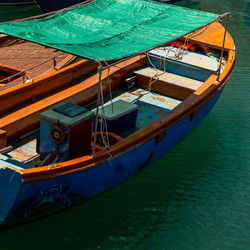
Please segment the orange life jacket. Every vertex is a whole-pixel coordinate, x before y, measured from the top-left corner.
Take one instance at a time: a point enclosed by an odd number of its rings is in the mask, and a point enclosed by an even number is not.
[[[188,43],[184,46],[184,42],[179,40],[175,40],[177,41],[170,42],[169,45],[174,46],[179,48],[183,48],[183,45],[185,50],[186,49],[189,50],[192,45],[193,47],[194,43],[190,42]],[[208,48],[202,45],[198,44],[197,45],[204,51],[205,55],[210,49],[211,48]]]

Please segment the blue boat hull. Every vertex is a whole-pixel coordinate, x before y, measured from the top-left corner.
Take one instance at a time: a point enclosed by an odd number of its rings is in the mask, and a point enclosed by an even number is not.
[[[1,202],[5,202],[0,211],[0,224],[4,226],[30,219],[42,217],[52,213],[72,207],[92,198],[112,188],[134,176],[145,168],[151,165],[167,153],[183,140],[187,135],[191,133],[208,114],[216,103],[222,93],[222,89],[200,108],[197,115],[193,120],[189,115],[168,129],[160,141],[156,141],[156,138],[151,139],[140,146],[111,160],[99,165],[70,174],[46,180],[26,183],[22,183],[22,175],[11,169],[0,169],[0,182],[5,181],[3,191],[6,187],[11,192],[7,194],[0,192]]]

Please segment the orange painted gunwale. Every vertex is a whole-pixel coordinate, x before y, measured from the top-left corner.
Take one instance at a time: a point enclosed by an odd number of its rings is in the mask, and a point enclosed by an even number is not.
[[[0,118],[0,128],[3,132],[6,131],[8,136],[6,138],[2,132],[2,139],[0,134],[0,146],[4,147],[9,143],[14,140],[19,136],[22,135],[39,126],[39,119],[40,113],[58,104],[63,102],[68,101],[81,105],[87,104],[91,101],[96,100],[98,81],[98,74],[91,74],[87,79],[78,81],[76,84],[70,84],[67,88],[46,97],[33,103],[30,103],[26,106],[15,111],[11,112]],[[132,70],[136,68],[141,67],[146,63],[146,56],[136,56],[124,62],[117,65],[120,67],[112,67],[110,70],[110,78],[113,84],[113,88],[117,84],[118,78],[123,76]],[[103,90],[107,91],[108,87],[105,82],[107,78],[108,74],[108,69],[103,71],[103,82],[104,86]],[[81,71],[85,71],[85,67],[83,67]],[[21,95],[24,91],[22,88]],[[78,76],[81,73],[77,72]],[[61,77],[60,73],[59,75],[60,79]],[[1,105],[1,99],[0,101],[0,107]],[[55,77],[53,74],[53,78]]]
[[[205,81],[201,87],[185,100],[166,116],[147,126],[132,136],[130,136],[122,141],[111,147],[109,151],[114,158],[119,156],[145,143],[158,135],[193,113],[219,92],[224,85],[225,85],[231,74],[235,64],[235,49],[229,49],[228,54],[228,61],[224,70],[220,77],[220,81],[217,82],[217,74],[212,75]],[[91,168],[103,163],[108,160],[109,156],[104,150],[96,153],[96,157],[85,156],[55,165],[46,166],[29,169],[21,170],[23,182],[27,182],[38,181],[73,173]],[[231,40],[233,41],[229,34]]]
[[[222,48],[221,37],[223,37],[224,30],[225,30],[223,26],[220,22],[215,22],[211,24],[210,23],[209,28],[203,28],[193,33],[188,40],[190,42],[201,44],[201,45],[210,47],[211,48],[218,49]],[[224,47],[225,51],[234,50],[235,50],[235,45],[229,33],[227,31],[227,34]],[[183,37],[188,39],[189,35],[188,35],[187,35]],[[202,29],[203,30],[205,31],[201,33]]]
[[[43,95],[47,90],[47,92],[51,91],[57,87],[47,83],[50,81],[57,77],[57,76],[72,75],[72,80],[74,80],[73,75],[76,69],[87,66],[88,60],[84,59],[80,61],[51,73],[45,76],[43,76],[31,82],[20,85],[14,86],[11,88],[4,90],[0,92],[0,114],[4,113],[14,106],[20,105],[25,102],[31,98],[36,98],[41,95]],[[60,87],[59,83],[58,84]]]

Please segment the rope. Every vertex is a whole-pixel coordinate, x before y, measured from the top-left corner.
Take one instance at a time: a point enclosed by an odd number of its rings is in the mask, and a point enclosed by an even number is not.
[[[24,71],[22,75],[23,79],[23,85],[25,83],[32,82],[33,81],[31,77],[27,74],[28,73]],[[26,81],[25,79],[26,76]]]
[[[111,158],[112,158],[112,156],[109,151],[110,145],[109,140],[109,136],[107,126],[107,122],[105,118],[104,100],[102,82],[102,74],[103,68],[101,63],[99,62],[101,61],[96,60],[99,65],[98,68],[99,81],[98,94],[97,101],[96,116],[95,120],[94,137],[94,145],[92,154],[94,156],[96,152],[97,134],[97,130],[99,115],[99,108],[101,108],[100,119],[100,129],[102,141],[104,145],[105,149]],[[104,132],[106,132],[106,137],[104,136]],[[110,89],[111,91],[111,86]],[[109,70],[108,73],[109,74]],[[109,75],[108,76],[109,79]]]
[[[230,15],[227,15],[226,18],[226,22],[224,35],[222,48],[220,58],[219,66],[218,71],[217,82],[221,81],[220,80],[219,78],[220,78],[222,63],[222,61],[224,50],[226,37],[228,22],[228,18],[229,20]]]
[[[95,119],[94,136],[94,143],[93,151],[92,153],[94,157],[96,150],[96,142],[97,132],[98,116],[99,111],[100,95],[100,88],[101,82],[102,68],[101,70],[102,66],[101,64],[98,60],[97,62],[99,65],[98,69],[99,81],[98,91],[97,98],[96,116]]]
[[[103,92],[102,83],[100,85],[101,101],[101,115],[100,113],[101,118],[100,129],[101,135],[103,142],[104,145],[106,150],[108,150],[110,146],[109,141],[108,131],[107,127],[107,123],[105,117],[104,100]],[[106,132],[107,135],[105,139],[105,137],[103,133],[104,132]]]
[[[185,52],[188,53],[188,51],[186,48],[186,46],[190,38],[201,34],[202,33],[207,29],[207,26],[204,26],[200,32],[196,33],[197,31],[192,32],[192,33],[187,36],[186,37],[184,43],[181,48],[178,48],[178,50],[172,50],[174,47],[175,46],[161,47],[155,49],[157,52],[157,49],[162,51],[163,50],[165,51],[165,55],[163,61],[161,53],[159,53],[160,57],[160,70],[162,67],[162,62],[164,63],[163,68],[160,73],[158,70],[152,62],[149,55],[149,51],[147,52],[146,53],[146,54],[148,61],[152,67],[155,71],[155,73],[154,75],[150,77],[150,81],[147,89],[145,90],[139,91],[136,93],[138,96],[137,100],[143,96],[151,92],[152,85],[156,82],[158,81],[160,76],[166,73],[166,59],[169,58],[177,60],[181,60],[182,59]],[[173,56],[170,56],[169,53],[171,51],[171,49],[174,54]]]
[[[114,112],[113,101],[112,95],[112,91],[110,77],[110,68],[106,60],[104,61],[106,65],[107,67],[108,65],[108,78],[107,76],[108,79],[109,93],[112,106],[112,112]]]

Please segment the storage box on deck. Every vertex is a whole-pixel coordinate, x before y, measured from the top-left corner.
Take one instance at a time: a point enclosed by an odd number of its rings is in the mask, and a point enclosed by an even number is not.
[[[217,72],[219,65],[218,61],[215,59],[199,53],[184,50],[182,55],[178,58],[174,56],[178,54],[179,48],[166,46],[166,49],[161,49],[151,50],[149,54],[150,60],[155,67],[159,69],[164,70],[165,66],[165,71],[176,74],[191,78],[197,80],[201,81],[205,81],[212,73]],[[148,66],[152,67],[151,63],[148,61]],[[164,59],[166,63],[164,64]]]
[[[91,153],[91,145],[92,123],[93,113],[84,108],[74,104],[68,102],[46,111],[41,114],[40,118],[40,158],[43,159],[52,151],[55,150],[57,154],[65,156],[65,159],[71,159],[87,154]]]
[[[121,100],[118,100],[114,102],[104,106],[104,112],[105,116],[104,117],[106,121],[108,131],[114,133],[119,134],[125,131],[130,129],[135,126],[137,117],[138,110],[138,106],[135,104],[129,103],[125,101]],[[101,130],[101,121],[102,122],[100,113],[102,112],[100,107],[98,119],[99,120],[98,125],[98,130]],[[104,126],[103,122],[102,126]]]

